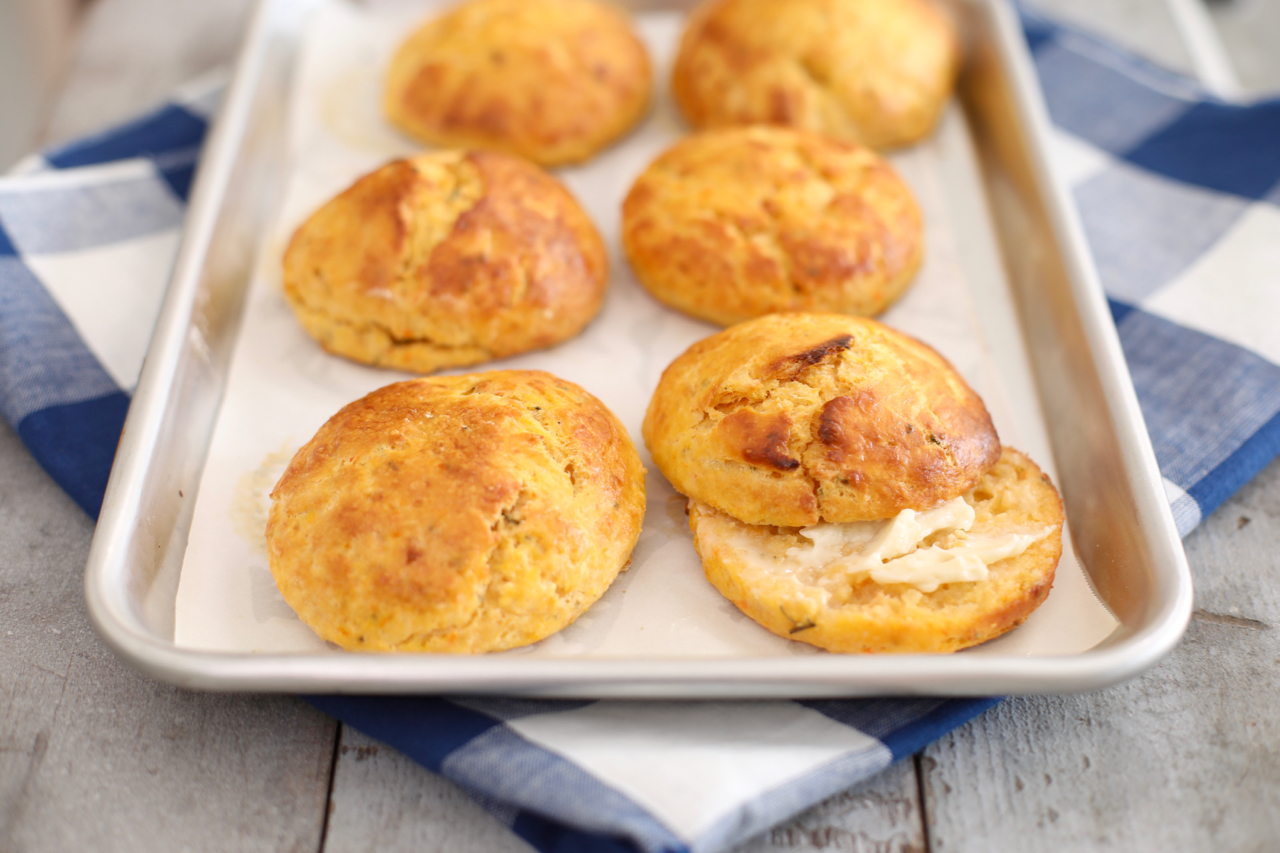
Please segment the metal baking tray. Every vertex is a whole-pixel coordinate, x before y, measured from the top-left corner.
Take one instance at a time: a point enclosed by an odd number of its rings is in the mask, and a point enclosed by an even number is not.
[[[958,91],[978,162],[985,209],[973,213],[991,220],[1048,434],[1076,553],[1095,593],[1119,623],[1110,636],[1082,653],[1044,656],[847,656],[567,659],[491,656],[229,653],[197,651],[174,644],[173,611],[194,508],[256,257],[287,173],[285,136],[290,86],[302,20],[318,0],[264,0],[256,15],[201,164],[174,273],[127,420],[87,565],[86,592],[91,619],[104,640],[126,661],[158,679],[189,687],[232,690],[391,693],[484,693],[576,697],[700,698],[799,697],[905,694],[960,695],[1084,691],[1115,683],[1149,668],[1174,646],[1189,620],[1192,600],[1190,576],[1118,341],[1074,211],[1047,163],[1048,121],[1015,12],[1003,0],[953,0],[966,42],[966,64]],[[644,0],[630,4],[638,11],[684,8],[681,0]]]

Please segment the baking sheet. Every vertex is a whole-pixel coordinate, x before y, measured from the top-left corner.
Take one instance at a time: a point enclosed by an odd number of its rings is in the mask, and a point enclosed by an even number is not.
[[[199,491],[175,604],[174,645],[185,649],[239,653],[346,653],[318,639],[293,613],[278,592],[267,566],[263,533],[269,491],[295,450],[345,403],[409,375],[358,365],[324,352],[301,329],[280,293],[280,258],[290,233],[310,212],[362,174],[395,157],[413,153],[417,146],[385,124],[378,111],[382,67],[415,19],[398,9],[369,11],[337,0],[319,5],[304,27],[288,123],[291,172],[276,226],[263,243]],[[637,25],[654,61],[656,103],[645,123],[621,143],[584,166],[558,171],[598,225],[610,250],[611,280],[603,311],[581,336],[554,349],[471,369],[541,368],[580,384],[607,404],[630,430],[648,469],[648,510],[630,570],[577,622],[545,641],[501,656],[619,659],[750,658],[827,653],[776,637],[743,616],[705,581],[684,520],[683,501],[654,468],[639,438],[644,409],[664,367],[690,344],[717,329],[662,307],[642,290],[628,269],[618,239],[621,201],[635,176],[685,131],[666,93],[666,74],[683,21],[676,12],[637,15]],[[890,159],[918,196],[926,221],[926,261],[913,287],[881,320],[935,346],[985,398],[1003,442],[1027,451],[1054,477],[1044,423],[982,200],[963,115],[953,104],[933,138]],[[1067,537],[1053,592],[1023,626],[997,640],[961,654],[968,656],[1072,655],[1095,647],[1119,624],[1093,593]]]

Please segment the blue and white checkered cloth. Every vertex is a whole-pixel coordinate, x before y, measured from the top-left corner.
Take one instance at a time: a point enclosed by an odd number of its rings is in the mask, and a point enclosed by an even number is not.
[[[1178,524],[1184,534],[1280,452],[1280,99],[1242,106],[1215,100],[1186,81],[1027,12],[1026,29],[1059,138],[1056,159],[1071,185],[1117,324]],[[715,851],[743,840],[911,754],[997,700],[878,699],[807,702],[642,703],[368,697],[311,697],[315,705],[459,783],[512,829],[541,851]],[[90,515],[96,516],[128,402],[182,226],[185,200],[215,95],[182,99],[134,123],[34,158],[0,184],[0,410],[46,469]]]
[[[1024,26],[1058,138],[1057,163],[1069,183],[1112,311],[1180,534],[1185,535],[1280,453],[1280,98],[1240,106],[1215,99],[1188,81],[1025,11]]]
[[[183,223],[186,200],[211,115],[220,99],[221,88],[201,86],[197,92],[134,122],[22,161],[9,177],[0,178],[0,414],[12,425],[43,467],[91,517],[98,514],[129,401],[170,274]]]

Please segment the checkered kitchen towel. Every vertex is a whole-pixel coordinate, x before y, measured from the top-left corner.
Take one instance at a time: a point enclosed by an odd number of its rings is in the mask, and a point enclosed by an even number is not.
[[[1280,100],[1238,107],[1212,99],[1187,82],[1028,13],[1027,32],[1061,139],[1058,161],[1069,178],[1108,293],[1180,529],[1185,533],[1280,451],[1280,124]],[[750,836],[912,753],[991,705],[995,700],[900,699],[733,703],[474,701],[397,697],[312,697],[316,705],[461,784],[540,851],[714,851]],[[47,153],[0,183],[0,410],[46,468],[91,516],[98,511],[115,444],[178,239],[186,194],[213,97],[185,98],[127,127]]]
[[[19,434],[39,462],[89,515],[97,517],[131,392],[135,386],[181,235],[187,196],[210,116],[221,97],[220,86],[198,85],[174,102],[137,121],[25,160],[6,178],[0,178],[0,414]]]
[[[1055,162],[1070,185],[1115,320],[1180,533],[1185,535],[1280,452],[1280,98],[1244,106],[1217,101],[1188,81],[1025,11],[1024,24],[1053,122],[1059,130]]]

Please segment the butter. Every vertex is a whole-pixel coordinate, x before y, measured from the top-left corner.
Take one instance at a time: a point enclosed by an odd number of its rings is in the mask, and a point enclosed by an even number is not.
[[[944,583],[984,581],[988,578],[990,564],[1022,553],[1033,543],[1049,535],[1053,528],[1047,527],[1039,531],[970,536],[965,533],[974,524],[974,509],[961,496],[923,513],[906,508],[893,518],[885,521],[842,523],[821,523],[798,531],[812,544],[788,549],[785,557],[799,568],[813,570],[826,577],[868,573],[877,584],[900,583],[913,585],[922,592],[933,592]],[[947,546],[919,547],[930,536],[945,529],[955,532]]]

